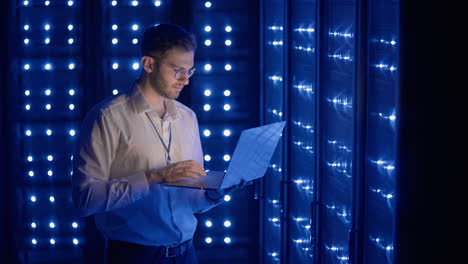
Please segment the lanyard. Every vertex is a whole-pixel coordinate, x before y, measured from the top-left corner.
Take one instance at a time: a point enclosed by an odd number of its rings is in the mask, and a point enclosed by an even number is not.
[[[170,122],[169,125],[169,141],[168,145],[166,145],[157,128],[148,114],[149,113],[145,113],[151,123],[159,138],[166,151],[167,155],[167,164],[168,166],[171,162],[171,158],[170,153],[172,137],[171,124]]]

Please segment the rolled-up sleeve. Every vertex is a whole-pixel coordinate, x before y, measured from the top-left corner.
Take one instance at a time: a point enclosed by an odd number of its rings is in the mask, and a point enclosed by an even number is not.
[[[115,179],[109,176],[110,169],[118,148],[120,130],[105,113],[97,109],[93,109],[86,117],[80,130],[80,138],[78,146],[73,159],[72,187],[73,191],[72,196],[75,207],[79,209],[79,215],[85,216],[124,207],[132,203],[149,193],[148,184],[144,172],[137,173],[127,177]]]

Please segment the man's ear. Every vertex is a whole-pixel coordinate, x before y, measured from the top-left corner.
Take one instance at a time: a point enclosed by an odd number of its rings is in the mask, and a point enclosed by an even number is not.
[[[142,68],[146,73],[152,73],[155,69],[155,62],[154,58],[148,56],[144,56],[141,58],[141,62]]]

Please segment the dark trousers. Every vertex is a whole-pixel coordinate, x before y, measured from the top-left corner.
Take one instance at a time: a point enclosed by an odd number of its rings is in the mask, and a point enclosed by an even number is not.
[[[198,264],[196,253],[191,241],[184,253],[173,257],[166,257],[166,247],[147,246],[118,241],[112,241],[110,240],[108,244],[107,253],[107,264],[136,264],[134,263],[143,264]]]

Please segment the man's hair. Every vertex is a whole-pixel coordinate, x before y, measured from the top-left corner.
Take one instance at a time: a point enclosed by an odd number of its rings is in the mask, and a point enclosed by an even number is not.
[[[155,56],[162,59],[167,51],[171,49],[176,47],[181,48],[187,51],[195,51],[196,47],[196,39],[194,35],[186,30],[180,26],[175,24],[170,24],[160,24],[146,29],[143,35],[140,48],[141,52],[141,56]]]

